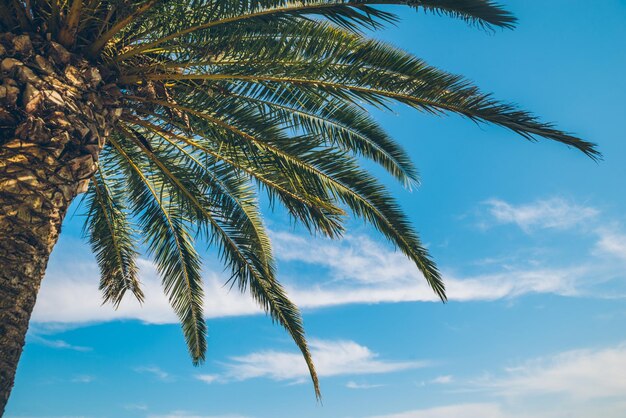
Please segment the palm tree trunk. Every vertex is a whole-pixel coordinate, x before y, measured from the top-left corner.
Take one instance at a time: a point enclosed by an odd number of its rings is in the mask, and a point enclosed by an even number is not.
[[[5,34],[0,34],[0,416],[3,413],[12,387],[17,366],[23,347],[30,317],[50,254],[58,238],[63,220],[69,206],[75,197],[86,189],[90,178],[97,168],[98,155],[120,112],[116,102],[107,92],[97,69],[71,55],[59,45],[34,36]]]
[[[11,161],[25,155],[21,147],[3,148],[0,152],[0,212],[0,258],[2,265],[0,272],[0,415],[2,414],[12,388],[17,365],[21,354],[30,317],[51,251],[58,238],[62,221],[74,193],[70,187],[55,185],[39,175],[43,155],[35,156],[28,154],[29,158],[20,163]]]

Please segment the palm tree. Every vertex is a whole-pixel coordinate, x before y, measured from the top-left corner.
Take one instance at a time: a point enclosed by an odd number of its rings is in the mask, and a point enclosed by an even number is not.
[[[490,0],[0,0],[0,261],[0,415],[8,399],[37,292],[69,204],[83,192],[86,215],[85,233],[100,265],[103,299],[118,305],[127,291],[143,300],[136,261],[139,246],[144,244],[158,266],[166,293],[179,319],[194,364],[203,362],[206,349],[206,325],[203,317],[201,263],[195,243],[215,246],[239,288],[247,291],[293,337],[309,368],[317,397],[319,386],[305,338],[300,314],[276,279],[271,247],[260,214],[256,195],[262,191],[311,231],[335,238],[341,236],[348,211],[372,224],[416,265],[436,294],[445,302],[446,296],[439,272],[403,213],[383,186],[359,165],[359,158],[372,159],[407,186],[418,182],[417,173],[408,156],[369,115],[367,109],[399,102],[431,114],[454,112],[475,121],[503,126],[529,140],[543,137],[577,148],[594,159],[599,157],[594,145],[563,132],[524,111],[481,92],[466,79],[435,69],[409,54],[362,34],[396,20],[395,15],[376,6],[399,4],[434,13],[450,15],[482,27],[513,28],[516,18]]]

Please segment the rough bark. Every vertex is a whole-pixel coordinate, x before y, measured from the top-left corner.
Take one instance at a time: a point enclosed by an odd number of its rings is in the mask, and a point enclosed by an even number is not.
[[[114,98],[109,94],[111,87],[104,84],[98,69],[68,52],[59,45],[36,36],[0,34],[0,416],[3,413],[12,387],[17,366],[23,347],[30,317],[50,254],[58,238],[63,220],[69,205],[78,194],[85,191],[90,178],[97,168],[98,155],[108,134],[120,112]]]

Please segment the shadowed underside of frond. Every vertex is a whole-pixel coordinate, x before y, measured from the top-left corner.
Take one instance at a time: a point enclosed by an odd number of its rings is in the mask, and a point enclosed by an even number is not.
[[[341,237],[349,213],[367,221],[416,264],[437,296],[446,301],[445,289],[437,268],[407,218],[384,186],[360,166],[361,159],[371,159],[408,188],[418,183],[418,172],[406,153],[367,112],[369,107],[387,108],[397,102],[431,114],[454,113],[478,122],[498,125],[533,141],[544,137],[577,149],[594,159],[601,157],[594,145],[558,129],[516,106],[494,99],[463,78],[435,68],[408,53],[363,34],[398,21],[391,5],[403,5],[424,12],[450,16],[483,28],[512,28],[517,20],[492,0],[199,0],[193,1],[51,0],[0,0],[0,32],[47,34],[52,41],[49,52],[68,62],[84,57],[100,72],[102,90],[123,104],[122,115],[100,156],[100,166],[92,179],[86,199],[87,217],[86,231],[102,272],[101,287],[105,300],[118,305],[128,290],[142,301],[136,262],[139,246],[145,244],[161,275],[165,291],[180,321],[194,364],[204,361],[207,328],[204,320],[201,260],[198,244],[207,244],[218,251],[229,272],[231,282],[251,294],[261,307],[290,333],[305,358],[319,397],[318,380],[306,341],[300,313],[277,280],[271,245],[259,209],[258,192],[266,193],[272,205],[279,204],[309,230],[332,238]]]

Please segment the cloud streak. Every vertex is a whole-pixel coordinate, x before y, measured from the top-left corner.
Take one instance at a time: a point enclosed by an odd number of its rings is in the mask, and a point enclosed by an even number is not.
[[[308,239],[288,233],[274,233],[272,239],[281,262],[297,263],[304,279],[296,280],[292,277],[282,277],[290,296],[300,307],[312,309],[349,304],[366,304],[426,301],[437,302],[436,297],[414,265],[400,253],[365,236],[349,236],[342,242],[320,239]],[[93,264],[85,264],[76,276],[62,272],[63,265],[50,272],[44,281],[33,316],[35,323],[85,323],[124,319],[135,319],[149,323],[177,323],[176,318],[163,291],[155,266],[150,261],[141,259],[139,263],[141,268],[141,280],[146,298],[145,304],[141,305],[131,297],[127,297],[117,309],[101,303],[101,295],[98,289],[98,268]],[[579,295],[579,284],[592,273],[597,274],[597,269],[580,265],[564,268],[510,268],[463,277],[450,272],[444,274],[449,301],[489,301],[516,297],[533,293],[550,293],[565,296]],[[205,314],[207,318],[258,314],[262,312],[249,296],[224,286],[225,277],[208,271],[205,275]],[[313,274],[309,268],[302,269],[302,264],[313,265],[324,270],[323,274]]]
[[[518,297],[528,294],[545,293],[566,296],[586,295],[589,287],[619,277],[626,259],[626,235],[620,234],[616,228],[601,229],[597,224],[598,209],[572,203],[560,198],[551,198],[524,205],[514,205],[498,199],[490,199],[487,204],[491,224],[512,223],[527,231],[538,228],[563,229],[590,222],[584,233],[595,238],[595,244],[585,260],[568,266],[551,266],[544,263],[509,265],[484,265],[477,274],[460,276],[444,266],[443,273],[449,301],[491,301]],[[302,308],[314,309],[340,305],[409,302],[437,302],[436,297],[414,265],[402,254],[364,235],[351,235],[340,241],[308,237],[277,231],[270,233],[278,264],[294,267],[297,274],[279,275],[292,299]],[[110,305],[101,306],[101,295],[98,289],[99,272],[95,263],[77,263],[73,258],[65,263],[56,262],[46,276],[33,315],[33,322],[40,324],[67,324],[99,322],[120,319],[134,319],[150,323],[176,323],[177,319],[163,293],[160,279],[152,262],[139,259],[140,274],[146,300],[143,306],[128,296],[116,310]],[[224,286],[225,275],[209,271],[204,273],[205,291],[205,316],[209,318],[258,314],[262,312],[249,296]],[[600,263],[592,257],[605,260],[608,255],[610,261]]]
[[[321,377],[329,377],[347,375],[366,375],[390,373],[430,366],[430,361],[392,361],[380,359],[379,355],[368,348],[353,341],[337,340],[339,341],[314,339],[309,342],[312,357],[316,366],[317,373]],[[258,378],[265,378],[277,381],[285,381],[299,383],[308,380],[309,372],[300,353],[288,351],[264,350],[241,356],[231,357],[229,361],[224,364],[225,372],[219,375],[199,375],[195,378],[208,383],[231,381],[240,381]]]
[[[110,303],[103,305],[101,293],[98,289],[99,273],[96,263],[85,263],[76,274],[66,273],[63,264],[48,273],[43,283],[33,315],[32,320],[38,323],[89,323],[123,319],[136,319],[144,322],[157,324],[174,323],[178,321],[162,289],[161,282],[154,263],[140,258],[139,263],[142,287],[145,294],[145,304],[140,304],[129,294],[116,310]],[[261,312],[250,298],[235,291],[231,292],[224,285],[225,280],[213,273],[208,273],[205,278],[205,295],[207,293],[205,315],[210,318],[217,317],[257,314]],[[68,267],[67,272],[74,271]]]
[[[148,418],[253,418],[249,417],[240,415],[233,415],[229,414],[227,415],[202,415],[196,414],[192,412],[184,411],[174,411],[167,414],[160,415],[156,415],[152,414],[148,415]]]
[[[141,366],[133,369],[135,372],[143,374],[149,374],[155,376],[158,380],[165,381],[170,380],[171,377],[170,374],[164,371],[160,368],[155,366]]]
[[[454,385],[460,393],[469,392],[477,403],[445,405],[391,413],[368,418],[525,418],[531,416],[535,418],[587,418],[593,416],[608,418],[621,418],[626,416],[626,401],[623,396],[626,391],[626,381],[623,376],[623,372],[626,368],[626,342],[615,346],[565,351],[554,355],[530,360],[506,369],[501,373],[471,380],[461,381],[444,376],[430,382]]]
[[[507,370],[506,376],[479,380],[475,382],[477,386],[508,397],[526,397],[550,394],[557,395],[579,400],[588,400],[615,397],[622,397],[626,391],[626,379],[624,379],[624,370],[626,370],[626,343],[617,346],[601,349],[590,349],[567,351],[551,357],[535,359]]]
[[[48,339],[35,334],[30,334],[28,338],[29,338],[29,342],[34,342],[34,343],[57,349],[64,349],[82,352],[88,352],[94,349],[91,347],[74,345],[60,339]]]
[[[503,413],[499,405],[490,403],[472,403],[470,404],[464,404],[436,407],[425,409],[414,410],[391,414],[374,416],[368,418],[462,418],[511,418]]]
[[[592,207],[579,205],[561,198],[556,197],[548,199],[539,200],[529,204],[514,205],[499,199],[492,199],[488,200],[484,203],[487,207],[488,212],[492,217],[492,223],[501,224],[515,224],[523,230],[527,232],[533,229],[567,229],[584,223],[594,218],[599,214],[598,210]],[[483,224],[483,226],[488,226],[488,224]]]
[[[599,240],[596,245],[596,249],[599,253],[617,258],[623,261],[626,261],[626,235],[617,232],[613,230],[603,228],[598,231]]]
[[[363,390],[377,388],[385,386],[386,385],[379,384],[375,384],[359,383],[354,381],[350,381],[346,383],[346,388],[350,389]]]
[[[95,379],[95,377],[90,375],[75,375],[70,381],[73,383],[80,383],[85,384],[93,382]]]

